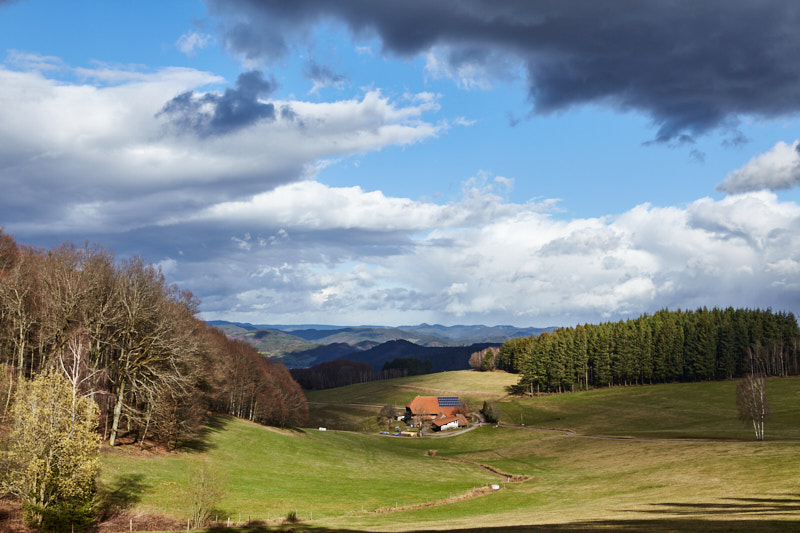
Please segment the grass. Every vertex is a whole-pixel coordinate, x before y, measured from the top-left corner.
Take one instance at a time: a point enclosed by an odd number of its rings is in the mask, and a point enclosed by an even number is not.
[[[745,530],[759,531],[790,530],[799,526],[800,488],[796,474],[800,469],[800,458],[796,443],[637,441],[589,439],[521,428],[486,427],[463,436],[437,442],[437,454],[490,464],[505,471],[532,476],[528,482],[508,485],[498,493],[461,503],[400,513],[392,524],[378,517],[366,517],[358,521],[338,520],[335,524],[349,527],[380,530],[433,529],[444,524],[453,529],[468,529],[475,526],[512,528],[550,525],[569,530],[592,530],[597,523],[616,524],[615,530],[625,529],[637,523],[649,524],[643,530],[669,523],[674,531],[692,530],[701,531],[730,528],[737,520],[753,521]]]
[[[463,493],[491,482],[496,477],[469,464],[446,463],[428,458],[421,447],[409,447],[402,439],[373,437],[352,433],[308,431],[304,432],[276,431],[237,419],[217,418],[217,427],[206,435],[205,451],[152,457],[123,452],[108,453],[103,456],[104,482],[109,485],[119,484],[119,478],[135,472],[141,489],[135,508],[146,513],[165,514],[180,518],[186,514],[187,474],[193,456],[202,455],[217,472],[226,491],[217,514],[222,517],[265,519],[285,516],[295,510],[302,519],[320,519],[388,507],[414,505]]]
[[[316,402],[344,404],[351,403],[382,404],[392,404],[403,407],[417,395],[461,395],[468,404],[480,406],[484,400],[494,401],[507,396],[506,387],[515,384],[518,380],[518,376],[502,372],[451,371],[389,380],[376,381],[320,391],[311,391],[307,393],[308,401]]]
[[[752,431],[738,420],[735,381],[690,383],[615,388],[510,401],[500,404],[503,422],[553,428],[563,428],[586,434],[623,435],[642,437],[681,438],[747,439],[752,437]],[[771,440],[790,439],[800,441],[800,380],[796,378],[768,379],[767,391],[773,418],[767,423],[766,438]]]
[[[306,392],[309,403],[309,425],[349,430],[365,429],[376,431],[375,417],[382,406],[387,404],[394,405],[400,412],[416,395],[459,395],[473,411],[481,408],[484,401],[499,401],[507,396],[506,388],[516,383],[519,376],[502,372],[451,371],[396,379],[376,381],[332,389]]]
[[[296,530],[319,532],[438,530],[509,533],[520,531],[794,531],[800,529],[800,429],[800,379],[776,379],[767,384],[774,417],[767,427],[767,442],[756,442],[736,418],[733,382],[664,385],[603,390],[502,402],[505,421],[522,416],[526,427],[483,427],[462,435],[439,439],[406,439],[326,431],[280,432],[225,417],[207,433],[201,451],[150,457],[122,450],[103,455],[105,483],[133,482],[132,507],[135,511],[165,513],[181,517],[188,462],[202,455],[221,472],[226,494],[219,507],[223,516],[261,518],[281,516],[295,510],[302,521]],[[331,406],[338,400],[347,403],[387,403],[404,404],[419,390],[442,391],[476,398],[490,393],[502,399],[501,374],[457,372],[347,387],[308,395]],[[464,494],[472,487],[499,482],[504,486],[501,491],[462,501],[450,501],[450,496]],[[482,463],[508,473],[528,476],[527,482],[507,483],[477,465]],[[587,435],[631,435],[638,439],[593,438],[539,429],[532,426],[568,428]],[[272,529],[252,526],[238,531],[253,533]],[[440,505],[424,506],[429,501],[438,501]],[[426,455],[435,448],[435,459]],[[489,377],[485,385],[476,380]]]

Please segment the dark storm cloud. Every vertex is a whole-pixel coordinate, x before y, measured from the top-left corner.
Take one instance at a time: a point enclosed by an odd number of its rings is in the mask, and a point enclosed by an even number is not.
[[[165,104],[160,113],[169,117],[172,123],[184,130],[190,130],[201,136],[219,135],[235,131],[261,120],[274,120],[276,115],[274,104],[259,101],[259,97],[268,95],[274,91],[276,83],[264,79],[263,73],[257,70],[240,74],[237,79],[235,88],[227,88],[223,94],[207,93],[199,96],[193,91],[182,93]]]
[[[796,60],[800,42],[800,4],[792,0],[756,2],[730,1],[620,0],[539,2],[524,0],[487,1],[471,0],[403,0],[330,2],[326,0],[224,0],[208,0],[214,14],[220,17],[224,41],[231,50],[250,59],[269,61],[285,55],[290,40],[307,34],[316,22],[335,20],[345,23],[357,37],[379,36],[386,52],[410,56],[442,45],[452,51],[445,57],[454,67],[467,56],[472,62],[492,57],[491,52],[511,53],[521,60],[528,74],[528,91],[535,113],[547,113],[590,102],[621,109],[647,113],[657,127],[656,142],[674,142],[719,128],[734,129],[736,116],[745,115],[772,118],[800,111],[800,63]]]

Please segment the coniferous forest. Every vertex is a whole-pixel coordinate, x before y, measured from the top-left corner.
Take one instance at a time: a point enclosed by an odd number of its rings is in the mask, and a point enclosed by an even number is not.
[[[267,424],[283,426],[302,424],[308,415],[304,394],[283,365],[269,361],[244,342],[232,340],[196,317],[198,302],[191,294],[167,283],[159,269],[136,258],[116,261],[112,253],[92,244],[79,247],[67,244],[48,250],[20,245],[0,230],[0,416],[5,416],[21,381],[52,369],[66,375],[78,395],[90,398],[99,406],[99,432],[112,446],[124,436],[126,442],[152,441],[172,447],[196,434],[209,412],[225,413]]]
[[[519,338],[506,341],[494,359],[495,368],[521,374],[516,390],[525,393],[559,392],[611,386],[670,382],[722,380],[741,376],[754,371],[771,376],[800,375],[800,332],[795,316],[791,313],[756,310],[703,308],[692,311],[673,311],[663,310],[631,320],[564,328],[534,337]]]

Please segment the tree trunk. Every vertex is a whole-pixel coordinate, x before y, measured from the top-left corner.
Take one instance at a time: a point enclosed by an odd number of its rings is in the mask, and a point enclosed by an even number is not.
[[[151,419],[151,410],[148,406],[146,421],[146,422],[142,436],[140,440],[140,445],[139,443],[140,448],[143,448],[146,437]]]
[[[113,447],[115,444],[123,405],[123,401],[125,385],[125,381],[121,378],[117,391],[117,397],[115,406],[111,431],[109,439],[109,445]]]
[[[13,364],[11,370],[9,373],[9,383],[8,387],[9,387],[2,418],[3,423],[4,422],[8,413],[9,408],[12,396],[13,396],[14,376]]]

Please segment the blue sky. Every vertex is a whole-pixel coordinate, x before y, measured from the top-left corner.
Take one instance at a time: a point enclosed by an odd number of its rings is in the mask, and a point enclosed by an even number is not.
[[[729,306],[800,311],[800,134],[800,65],[796,27],[800,14],[794,3],[680,2],[426,2],[190,0],[153,2],[0,0],[0,226],[22,243],[50,247],[66,240],[98,242],[121,258],[137,255],[160,265],[168,280],[198,295],[203,318],[269,323],[383,324],[470,323],[551,326],[632,317],[666,307]]]

